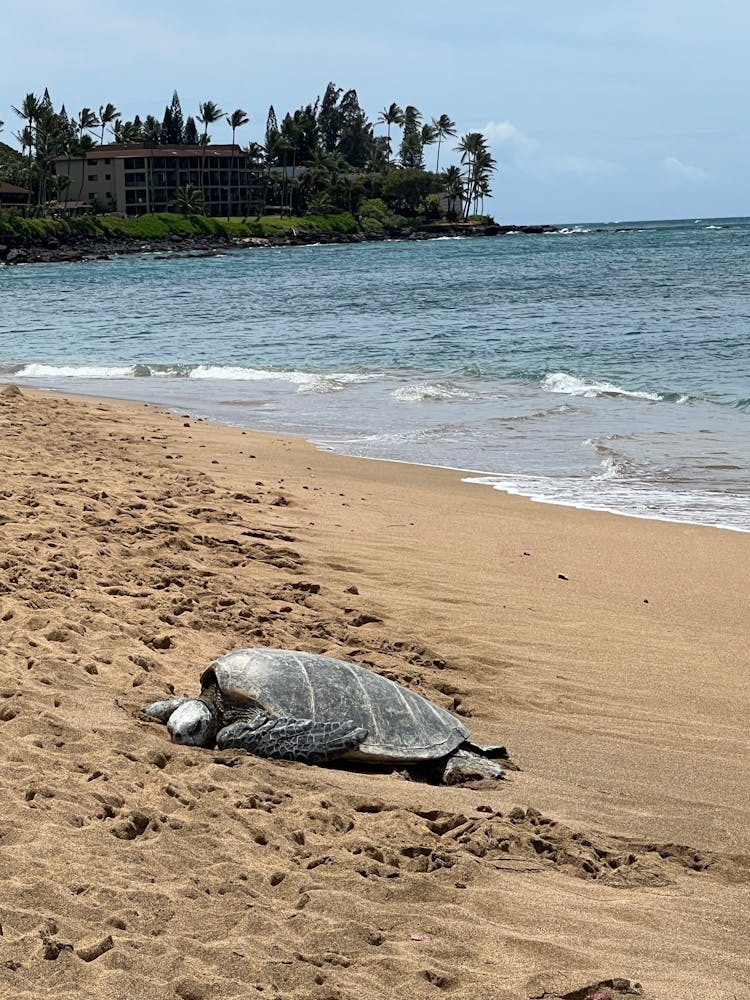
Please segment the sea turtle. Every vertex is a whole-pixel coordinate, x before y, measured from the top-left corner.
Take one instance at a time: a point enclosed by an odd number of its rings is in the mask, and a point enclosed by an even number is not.
[[[341,758],[406,766],[430,765],[444,783],[451,784],[472,777],[503,777],[503,769],[491,758],[508,758],[504,747],[484,747],[470,742],[467,728],[452,714],[405,687],[357,664],[309,653],[280,649],[254,648],[230,652],[209,665],[200,678],[201,692],[197,698],[183,697],[154,702],[143,710],[146,716],[166,723],[173,742],[195,746],[242,749],[259,757],[317,763]]]

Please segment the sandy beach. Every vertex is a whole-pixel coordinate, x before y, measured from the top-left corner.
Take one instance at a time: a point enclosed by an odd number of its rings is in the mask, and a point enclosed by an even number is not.
[[[458,1000],[516,1000],[640,996],[647,1000],[739,1000],[749,995],[750,782],[748,778],[748,581],[750,534],[607,515],[537,504],[464,483],[455,471],[337,457],[299,440],[222,428],[149,406],[58,396],[0,386],[0,431],[3,447],[0,519],[0,802],[0,995],[204,1000],[265,997],[323,1000],[454,997]],[[354,660],[405,684],[459,714],[479,740],[506,744],[517,769],[505,780],[442,788],[411,779],[407,773],[260,761],[238,752],[171,746],[165,728],[138,715],[143,705],[172,693],[195,693],[204,665],[228,650],[255,645],[304,649]]]

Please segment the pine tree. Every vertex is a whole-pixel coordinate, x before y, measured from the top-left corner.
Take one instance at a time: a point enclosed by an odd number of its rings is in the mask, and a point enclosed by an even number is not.
[[[176,89],[173,94],[170,107],[171,121],[171,127],[168,140],[169,144],[182,144],[185,140],[184,136],[185,126],[184,119],[178,94]]]
[[[342,96],[339,108],[341,130],[338,145],[338,152],[353,167],[364,167],[370,158],[373,146],[372,126],[363,110],[359,104],[356,90],[350,89]]]
[[[337,148],[341,130],[341,111],[339,107],[339,98],[343,90],[332,82],[329,82],[320,105],[320,110],[318,116],[318,126],[323,145],[327,153],[333,153]]]
[[[277,117],[273,105],[271,105],[268,112],[265,135],[265,142],[267,150],[274,147],[279,135],[279,129]]]
[[[161,125],[160,134],[160,144],[171,144],[172,141],[171,137],[173,129],[173,122],[171,109],[168,105],[165,110]]]
[[[189,116],[185,123],[183,138],[184,145],[199,145],[199,136],[196,124],[193,116]]]

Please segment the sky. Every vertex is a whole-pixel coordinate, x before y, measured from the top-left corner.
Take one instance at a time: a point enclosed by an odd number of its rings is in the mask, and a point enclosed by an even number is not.
[[[10,143],[19,121],[11,110],[30,91],[41,93],[47,86],[56,107],[64,103],[69,113],[113,102],[125,118],[152,113],[161,118],[175,88],[186,116],[209,98],[227,112],[243,107],[252,121],[236,135],[240,142],[262,141],[269,104],[281,115],[314,100],[331,80],[345,89],[356,88],[361,104],[373,120],[391,102],[419,107],[426,120],[447,113],[460,132],[483,131],[499,164],[487,210],[501,223],[572,223],[748,215],[750,5],[744,0],[496,0],[477,0],[466,6],[443,0],[386,0],[364,4],[334,0],[70,0],[3,0],[0,27],[0,139]],[[441,167],[457,157],[450,142],[441,153]],[[230,133],[214,126],[213,142],[228,141]],[[425,153],[428,167],[433,163],[434,147]]]

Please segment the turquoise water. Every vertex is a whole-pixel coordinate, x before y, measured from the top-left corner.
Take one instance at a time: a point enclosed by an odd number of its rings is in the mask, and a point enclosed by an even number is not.
[[[36,265],[0,268],[0,379],[71,391],[158,402],[222,422],[296,434],[343,453],[474,470],[474,480],[538,499],[622,513],[750,530],[750,289],[747,278],[750,243],[750,219],[574,226],[560,234],[336,246],[241,250],[210,259],[136,255],[74,265]]]

